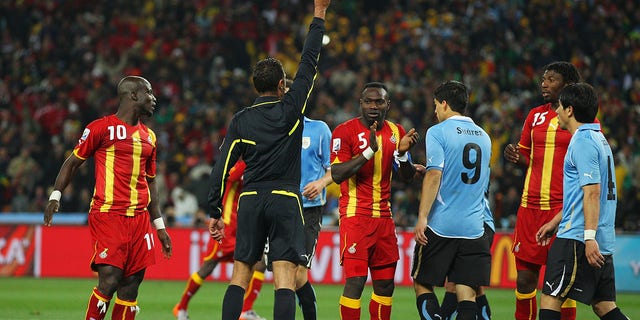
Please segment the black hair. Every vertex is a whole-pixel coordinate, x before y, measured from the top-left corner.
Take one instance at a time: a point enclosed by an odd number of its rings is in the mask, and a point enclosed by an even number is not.
[[[547,64],[544,68],[545,71],[551,70],[561,75],[562,75],[564,83],[567,84],[577,83],[581,81],[580,75],[576,67],[571,63],[563,61],[558,61]]]
[[[462,83],[458,81],[452,80],[441,83],[435,90],[433,94],[435,99],[440,102],[446,101],[453,111],[458,112],[462,114],[466,114],[469,99],[469,95],[467,87]]]
[[[363,90],[361,94],[364,94],[364,90],[365,91],[369,88],[380,88],[384,90],[385,91],[387,100],[390,100],[389,91],[385,84],[384,84],[380,82],[370,82],[365,84]]]
[[[256,65],[252,75],[254,87],[258,93],[261,93],[273,91],[277,91],[280,80],[284,79],[285,75],[282,63],[278,60],[270,57],[259,61]]]
[[[563,108],[565,109],[572,105],[573,109],[573,113],[576,120],[581,123],[592,123],[597,115],[598,109],[598,98],[593,87],[591,85],[584,83],[575,83],[567,86],[562,89],[559,96],[559,100]]]

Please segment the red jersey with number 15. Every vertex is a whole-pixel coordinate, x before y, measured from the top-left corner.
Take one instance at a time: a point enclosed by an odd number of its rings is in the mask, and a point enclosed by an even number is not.
[[[93,199],[91,205],[91,212],[108,212],[130,216],[146,212],[150,199],[150,194],[146,177],[154,178],[156,174],[156,137],[153,131],[140,122],[134,126],[129,125],[114,115],[110,115],[91,122],[85,129],[73,152],[79,158],[85,160],[93,155],[95,162],[95,185]]]
[[[350,217],[357,215],[391,218],[390,201],[390,189],[394,158],[393,154],[400,140],[405,134],[404,128],[400,125],[385,120],[383,127],[375,133],[379,148],[372,158],[354,175],[340,184],[341,194],[339,200],[339,206],[340,218]],[[331,164],[346,162],[360,155],[368,146],[370,131],[368,127],[362,124],[360,118],[354,118],[343,123],[336,127],[332,135],[332,141]]]
[[[550,102],[532,109],[529,113],[524,123],[519,144],[520,152],[529,159],[529,166],[527,170],[521,201],[521,207],[545,210],[558,210],[562,209],[563,177],[563,162],[571,137],[570,131],[559,128],[557,115]]]

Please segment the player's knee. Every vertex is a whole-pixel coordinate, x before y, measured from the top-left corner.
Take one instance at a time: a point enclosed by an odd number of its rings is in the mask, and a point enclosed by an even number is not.
[[[372,282],[374,293],[380,296],[388,296],[386,297],[392,296],[395,287],[394,280],[392,279],[386,279],[384,280],[373,280]]]
[[[517,290],[522,293],[528,293],[532,292],[536,288],[538,280],[538,276],[533,271],[527,270],[518,271],[517,276],[516,282]]]
[[[366,276],[364,277],[354,277],[346,278],[345,282],[345,286],[343,292],[343,296],[350,298],[356,299],[360,298],[366,282],[367,278]]]
[[[617,307],[614,301],[600,301],[593,304],[592,305],[592,309],[594,312],[598,317],[602,317]]]

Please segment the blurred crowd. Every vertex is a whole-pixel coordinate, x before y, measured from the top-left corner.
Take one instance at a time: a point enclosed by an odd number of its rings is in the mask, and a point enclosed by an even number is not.
[[[206,219],[207,178],[231,115],[252,103],[256,95],[249,80],[253,63],[270,55],[281,60],[289,77],[294,75],[312,11],[312,1],[150,0],[137,1],[13,0],[0,3],[0,208],[2,212],[42,212],[58,170],[77,141],[85,125],[96,118],[113,113],[117,105],[115,85],[123,75],[142,75],[151,81],[159,103],[155,115],[144,122],[158,134],[158,178],[162,210],[178,225],[199,225]],[[392,106],[387,118],[419,131],[424,140],[425,131],[434,123],[432,89],[441,81],[457,78],[472,88],[470,116],[492,136],[493,145],[490,200],[498,228],[513,227],[523,182],[523,170],[503,161],[502,151],[507,143],[517,142],[527,110],[542,103],[539,87],[543,65],[556,60],[570,61],[578,67],[584,80],[595,87],[601,100],[599,118],[615,154],[618,195],[617,229],[631,231],[640,230],[640,3],[633,1],[527,1],[343,0],[334,2],[327,18],[328,42],[322,51],[316,88],[309,101],[310,117],[323,120],[332,127],[360,113],[358,100],[363,83],[380,80],[389,86]],[[87,212],[93,190],[93,163],[88,160],[62,195],[61,212]],[[392,203],[397,226],[412,227],[417,213],[420,182],[409,185],[395,184]],[[326,212],[329,221],[336,212],[336,186],[332,186]],[[424,141],[412,149],[414,162],[424,163]]]

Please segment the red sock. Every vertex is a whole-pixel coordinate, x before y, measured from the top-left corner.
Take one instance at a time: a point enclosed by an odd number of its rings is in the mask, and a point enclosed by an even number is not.
[[[524,294],[517,291],[515,292],[516,298],[516,303],[515,320],[535,320],[537,315],[537,303],[536,298],[537,290],[532,291],[534,292]]]
[[[371,319],[389,320],[390,318],[392,302],[392,297],[379,296],[374,293],[372,293],[370,302],[369,306],[369,310]]]
[[[251,281],[245,293],[243,307],[242,312],[248,311],[253,309],[253,305],[259,294],[265,277],[264,272],[254,271]]]
[[[189,279],[186,285],[186,287],[183,293],[180,301],[174,309],[174,315],[177,315],[177,310],[187,310],[188,304],[190,300],[196,293],[202,285],[203,279],[199,276],[197,272],[194,272]]]
[[[104,295],[98,291],[98,289],[94,287],[88,303],[85,318],[87,320],[91,319],[100,320],[104,319],[110,303],[111,297]]]
[[[571,299],[566,299],[561,308],[561,319],[564,320],[576,320],[576,301]]]
[[[340,303],[340,320],[359,320],[360,318],[361,307],[360,306],[360,299],[353,299],[342,296],[341,295],[339,305]]]
[[[137,305],[137,300],[133,301],[122,300],[118,298],[116,298],[114,306],[112,311],[112,315],[111,320],[134,320],[136,315],[139,311],[139,307]]]

